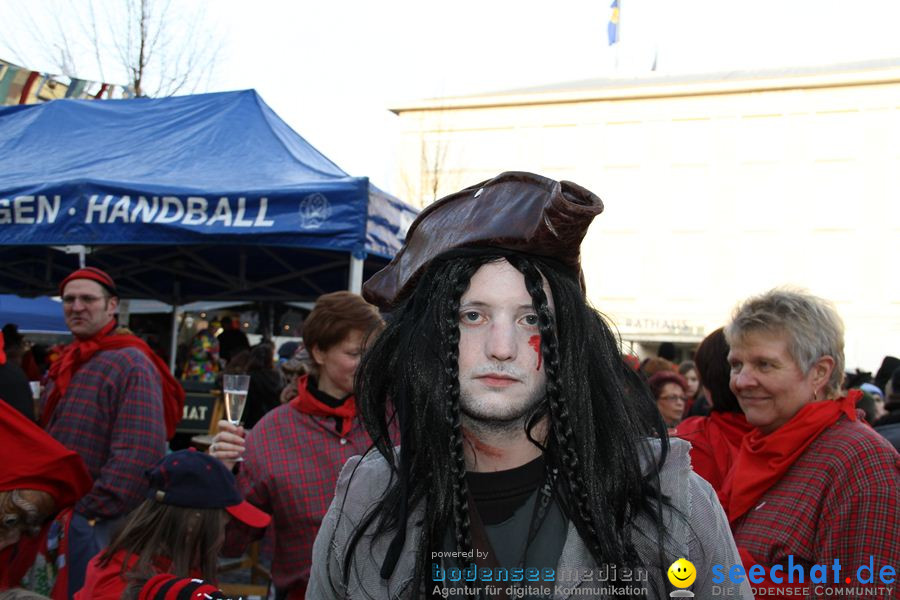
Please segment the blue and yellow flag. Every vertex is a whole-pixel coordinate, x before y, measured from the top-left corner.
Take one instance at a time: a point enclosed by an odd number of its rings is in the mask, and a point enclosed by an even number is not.
[[[613,0],[610,7],[611,11],[610,18],[608,25],[608,33],[609,45],[613,45],[619,41],[619,15],[620,17],[618,0]]]

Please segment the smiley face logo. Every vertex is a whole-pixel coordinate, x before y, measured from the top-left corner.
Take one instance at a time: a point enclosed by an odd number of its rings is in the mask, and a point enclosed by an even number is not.
[[[675,587],[682,588],[688,587],[694,583],[697,573],[693,564],[684,558],[680,558],[669,566],[667,573],[669,580]]]

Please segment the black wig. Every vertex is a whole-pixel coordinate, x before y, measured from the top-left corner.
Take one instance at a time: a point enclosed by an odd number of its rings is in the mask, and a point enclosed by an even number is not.
[[[413,293],[389,315],[388,325],[363,358],[356,380],[361,417],[378,451],[389,464],[393,475],[387,492],[357,527],[345,554],[343,572],[348,578],[355,548],[364,533],[392,538],[380,575],[390,578],[405,540],[408,518],[414,507],[424,506],[423,534],[420,538],[412,590],[422,589],[431,550],[440,550],[449,532],[457,551],[471,551],[458,374],[459,304],[473,274],[486,263],[505,259],[522,273],[539,321],[542,355],[546,372],[546,395],[536,414],[524,425],[531,440],[531,428],[545,415],[549,416],[548,434],[542,445],[548,470],[555,473],[557,500],[597,563],[642,567],[630,535],[636,514],[646,512],[662,537],[658,473],[668,449],[666,432],[647,386],[622,359],[616,339],[601,315],[589,306],[575,274],[552,260],[490,248],[475,252],[449,253],[435,260],[420,279]],[[402,443],[396,454],[389,435],[389,419],[397,419]],[[660,437],[663,451],[659,457],[651,456],[644,441],[647,437]],[[552,315],[542,281],[547,280],[556,306]],[[655,469],[649,476],[642,475],[641,452]]]

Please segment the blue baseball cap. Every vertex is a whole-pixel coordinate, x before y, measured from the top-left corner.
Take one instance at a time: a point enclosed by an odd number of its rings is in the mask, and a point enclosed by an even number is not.
[[[272,519],[269,515],[244,500],[237,488],[234,476],[221,461],[211,456],[190,448],[171,453],[163,458],[152,468],[146,471],[150,484],[146,497],[168,505],[190,508],[217,508],[226,510],[231,516],[252,527],[261,528],[266,527]]]

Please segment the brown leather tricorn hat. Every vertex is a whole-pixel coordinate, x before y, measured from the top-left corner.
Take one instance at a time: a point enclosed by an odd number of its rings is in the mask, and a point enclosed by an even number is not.
[[[505,172],[491,179],[440,199],[422,211],[410,227],[404,246],[389,264],[366,282],[363,288],[364,299],[384,309],[395,306],[411,292],[418,278],[435,258],[451,250],[473,247],[493,247],[552,258],[573,270],[584,287],[580,264],[580,245],[593,218],[603,210],[603,204],[599,197],[579,185],[566,181],[559,182],[539,175],[525,172]]]

